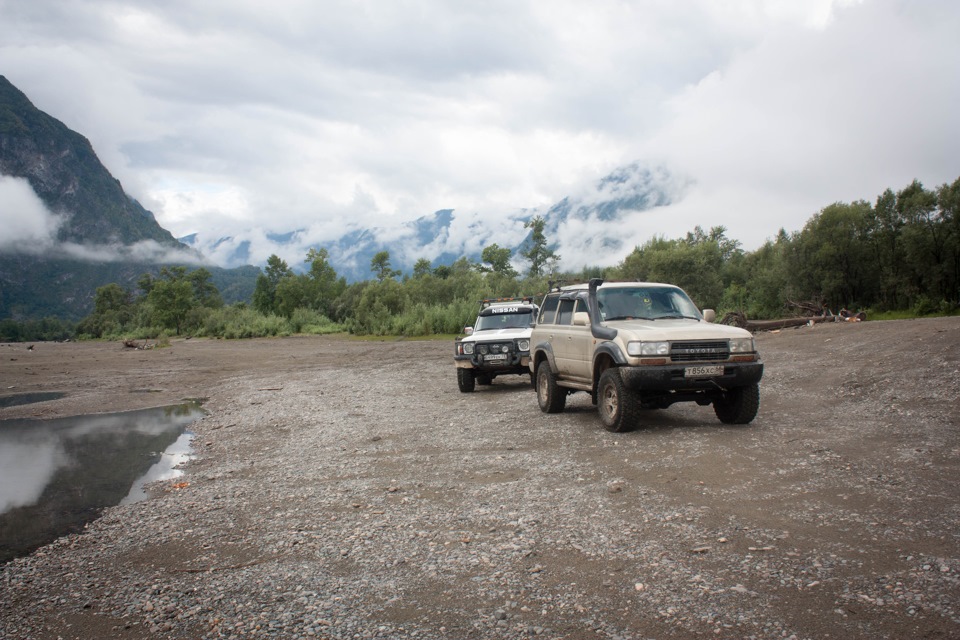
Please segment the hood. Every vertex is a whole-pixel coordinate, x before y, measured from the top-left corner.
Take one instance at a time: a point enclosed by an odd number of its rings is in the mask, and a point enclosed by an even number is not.
[[[484,330],[476,332],[469,336],[464,337],[461,342],[477,341],[486,341],[511,340],[521,338],[530,338],[532,330],[530,326],[523,328],[514,328],[504,329]]]
[[[619,331],[620,338],[624,340],[635,339],[647,341],[712,340],[752,337],[751,333],[744,329],[725,325],[687,319],[660,319],[658,320],[629,320],[609,322],[604,324]]]

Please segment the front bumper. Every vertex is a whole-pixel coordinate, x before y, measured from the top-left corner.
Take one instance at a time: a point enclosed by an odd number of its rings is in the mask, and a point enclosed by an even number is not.
[[[469,355],[454,355],[456,368],[469,368],[487,370],[501,370],[505,371],[517,369],[527,370],[529,365],[529,353],[524,352],[522,353],[508,353],[506,360],[490,361],[484,360],[482,355],[477,353]]]
[[[687,378],[684,373],[688,365],[678,364],[647,366],[625,366],[620,368],[621,377],[626,387],[634,391],[678,391],[723,390],[756,384],[761,380],[763,373],[763,361],[744,363],[722,363],[724,367],[724,374],[719,376]]]

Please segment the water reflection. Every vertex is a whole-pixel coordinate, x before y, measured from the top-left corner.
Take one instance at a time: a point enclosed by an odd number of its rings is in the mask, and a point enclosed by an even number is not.
[[[155,409],[46,420],[0,420],[0,562],[5,562],[71,532],[81,530],[86,523],[96,518],[102,508],[144,498],[143,483],[166,477],[189,453],[189,433],[185,432],[186,426],[204,414],[196,403]]]
[[[62,392],[29,392],[4,396],[0,396],[0,408],[5,408],[9,407],[42,402],[63,398],[66,394]]]

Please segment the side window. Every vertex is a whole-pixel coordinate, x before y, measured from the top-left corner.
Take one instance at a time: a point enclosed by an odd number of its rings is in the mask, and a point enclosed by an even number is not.
[[[546,297],[542,306],[538,323],[541,324],[552,324],[554,323],[559,297],[555,295]]]
[[[579,298],[575,309],[575,313],[588,313],[588,308],[586,299]]]
[[[566,299],[560,301],[556,324],[561,325],[572,325],[574,305],[576,301],[572,299]]]

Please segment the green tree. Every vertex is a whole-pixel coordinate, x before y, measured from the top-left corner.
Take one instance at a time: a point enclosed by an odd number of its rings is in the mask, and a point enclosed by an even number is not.
[[[147,298],[151,305],[153,321],[163,328],[174,329],[177,335],[181,335],[187,315],[194,303],[194,294],[192,285],[185,277],[156,280]]]
[[[904,255],[903,232],[906,222],[896,206],[896,196],[889,187],[876,200],[873,210],[868,245],[871,267],[876,271],[879,290],[876,302],[884,309],[897,309],[900,305],[900,299],[905,292],[906,277],[904,267]]]
[[[277,286],[282,279],[293,274],[287,263],[273,253],[268,259],[263,273],[258,275],[253,295],[252,302],[255,309],[261,313],[266,315],[277,312],[275,300]]]
[[[333,314],[334,302],[345,290],[347,285],[344,278],[338,278],[336,271],[330,263],[327,248],[316,249],[312,248],[307,252],[306,262],[310,265],[304,285],[307,306],[330,318]]]
[[[389,251],[384,250],[375,254],[371,261],[371,270],[376,277],[378,282],[382,282],[400,275],[400,271],[391,268]]]
[[[383,280],[371,283],[364,288],[355,309],[350,328],[352,333],[379,335],[389,335],[392,330],[392,319],[402,313],[406,303],[403,289],[401,284],[391,277],[387,277]]]
[[[413,274],[414,278],[421,278],[430,275],[432,272],[432,264],[430,260],[426,258],[421,258],[416,261],[413,270]]]
[[[484,248],[481,255],[482,262],[486,264],[480,264],[480,271],[489,272],[515,278],[518,274],[511,264],[510,259],[512,254],[512,250],[508,248],[501,248],[495,243]]]
[[[947,238],[947,232],[937,204],[937,194],[925,189],[920,181],[916,180],[896,194],[896,209],[905,221],[904,236],[905,258],[910,271],[911,289],[919,295],[940,299],[948,295],[945,284],[945,266]]]
[[[116,283],[110,283],[96,289],[94,300],[94,312],[101,315],[113,312],[126,314],[129,316],[132,304],[132,297],[131,293]]]
[[[143,273],[137,281],[137,287],[143,296],[149,294],[153,287],[155,280],[154,276],[150,273]]]
[[[877,278],[870,264],[869,245],[865,240],[872,223],[872,208],[865,200],[848,204],[836,202],[812,217],[795,239],[788,261],[793,280],[798,283],[797,291],[803,299],[824,302],[828,308],[836,311],[843,307],[860,306],[875,298]]]
[[[278,315],[288,318],[292,317],[295,310],[299,308],[307,308],[309,295],[306,277],[291,274],[282,278],[275,287],[273,311]]]
[[[210,309],[222,307],[222,300],[218,290],[210,281],[210,273],[205,269],[199,269],[189,273],[184,266],[161,267],[159,277],[152,280],[149,292],[145,297],[146,303],[145,313],[151,323],[162,328],[175,330],[177,335],[181,335],[188,327],[192,329],[199,328]]]
[[[671,283],[683,288],[699,306],[715,308],[721,303],[725,286],[721,276],[724,264],[722,252],[718,240],[694,234],[683,240],[668,240],[662,237],[655,237],[642,246],[637,248],[620,263],[615,271],[615,276],[622,279]]]
[[[201,306],[209,308],[219,308],[223,306],[223,300],[217,288],[212,281],[212,274],[205,268],[199,268],[189,273],[188,278],[193,288],[195,301]]]
[[[535,277],[542,275],[544,267],[549,260],[559,260],[559,256],[549,247],[544,233],[545,221],[542,216],[535,216],[534,218],[524,223],[524,228],[531,230],[529,241],[526,249],[521,250],[521,255],[530,262],[529,275]]]
[[[791,240],[790,235],[782,228],[773,241],[769,240],[755,251],[745,255],[739,265],[740,269],[739,278],[732,280],[726,287],[722,309],[744,312],[750,319],[770,319],[782,317],[787,297],[792,296],[789,273],[787,267],[787,255],[790,250]]]
[[[960,177],[949,185],[945,184],[937,189],[937,203],[944,228],[945,238],[945,299],[952,302],[954,306],[960,305]]]
[[[133,294],[116,283],[111,283],[97,288],[94,297],[94,311],[79,323],[77,329],[78,333],[98,338],[108,335],[120,334],[132,321],[134,314]]]

